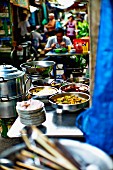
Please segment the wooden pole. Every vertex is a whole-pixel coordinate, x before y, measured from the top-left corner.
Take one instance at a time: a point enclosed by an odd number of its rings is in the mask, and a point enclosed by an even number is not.
[[[94,0],[96,1],[90,0],[89,3],[89,14],[90,22],[89,20],[90,24],[90,51],[91,51],[90,55],[89,59],[90,57],[90,84],[91,96],[91,100],[92,99],[93,91],[95,83],[95,76],[94,78],[95,73],[96,57],[97,50],[98,38],[98,32],[100,21],[100,6],[101,0]],[[91,101],[90,105],[92,102],[92,100]]]

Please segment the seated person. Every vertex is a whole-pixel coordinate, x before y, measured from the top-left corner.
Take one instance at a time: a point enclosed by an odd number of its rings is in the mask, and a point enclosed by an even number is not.
[[[55,36],[53,36],[49,37],[47,43],[45,47],[45,53],[50,51],[56,48],[68,48],[68,45],[71,45],[72,47],[72,43],[69,37],[65,36],[64,35],[64,30],[62,28],[58,28],[60,29],[55,30]],[[67,58],[64,57],[66,56],[60,57],[61,56],[54,57],[56,56],[52,57],[54,56],[49,56],[43,60],[50,61],[55,61],[57,66],[57,64],[60,64],[58,63],[63,64],[64,68],[64,76],[66,73],[66,61],[68,64]],[[56,78],[56,66],[53,68],[53,70],[54,78]]]

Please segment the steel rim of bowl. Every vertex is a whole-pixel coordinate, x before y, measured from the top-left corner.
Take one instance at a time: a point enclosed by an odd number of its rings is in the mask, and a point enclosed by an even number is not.
[[[39,95],[34,95],[29,91],[39,88],[43,88],[42,91],[44,88],[48,88],[53,89],[57,92],[53,94],[59,93],[58,92],[58,89],[54,87],[48,86],[36,86],[32,88],[31,87],[28,91],[28,95],[29,94],[32,96],[36,96],[40,98],[44,98],[49,97],[54,94],[45,95],[37,96]],[[39,92],[40,92],[40,91],[39,90]]]
[[[86,93],[84,92],[86,91],[90,92],[89,91],[89,86],[85,84],[82,83],[74,83],[76,82],[70,83],[69,82],[65,85],[63,85],[58,89],[62,92],[67,92],[61,88],[63,88],[66,87],[70,85],[77,85],[78,84],[79,85],[80,84],[80,88],[82,85],[88,88],[86,89],[88,90],[82,90],[85,91],[82,93]],[[74,92],[76,92],[75,90]]]
[[[68,92],[62,93],[64,92],[56,94],[55,94],[49,97],[49,102],[54,105],[63,106],[75,106],[73,105],[77,106],[75,105],[80,105],[85,103],[89,101],[90,99],[90,95],[87,94],[82,92]],[[58,95],[59,97],[61,94],[61,98],[63,94],[65,96],[66,95],[70,95],[68,94],[72,95],[70,94],[76,94],[74,95],[79,94],[83,94],[83,95],[88,97],[86,102],[78,104],[56,104],[56,103],[52,101],[52,98]]]

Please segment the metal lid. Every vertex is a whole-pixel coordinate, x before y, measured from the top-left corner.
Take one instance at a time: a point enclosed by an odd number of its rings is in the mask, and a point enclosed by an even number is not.
[[[25,72],[19,70],[15,67],[14,67],[11,65],[7,65],[3,64],[5,65],[0,65],[0,77],[3,77],[5,79],[9,79],[7,80],[11,79],[21,76],[25,74]]]

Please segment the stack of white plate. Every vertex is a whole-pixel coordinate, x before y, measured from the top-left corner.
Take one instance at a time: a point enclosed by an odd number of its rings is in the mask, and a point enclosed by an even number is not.
[[[17,102],[17,104],[16,109],[18,114],[20,118],[21,123],[28,126],[33,125],[39,126],[40,125],[46,120],[46,114],[45,116],[46,111],[45,110],[44,103],[38,100],[30,100],[30,102],[29,101]],[[30,108],[25,107],[26,104],[27,106],[29,102],[31,104],[32,105],[28,107]],[[35,106],[35,107],[33,106],[34,104]]]

